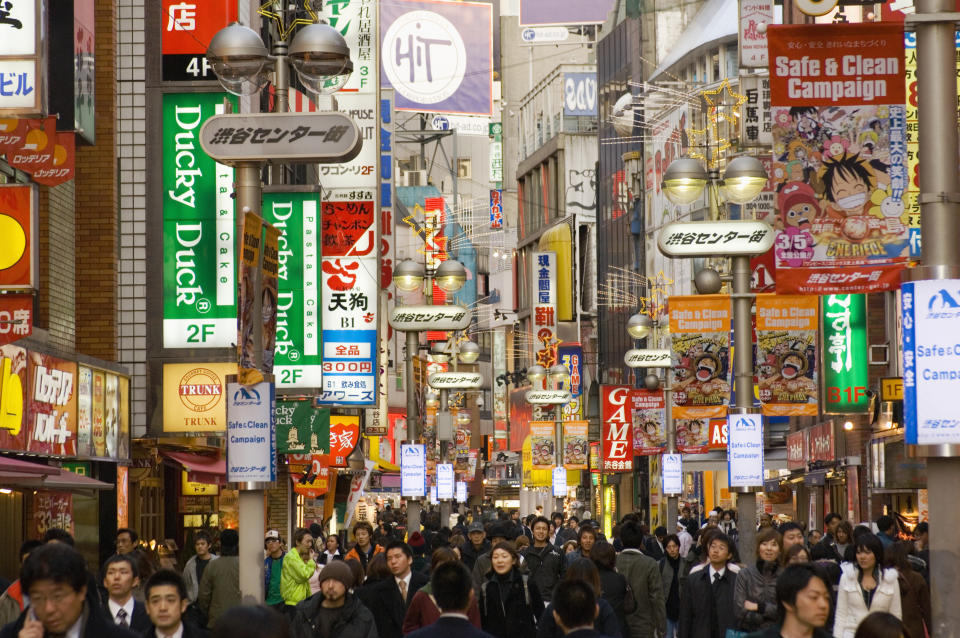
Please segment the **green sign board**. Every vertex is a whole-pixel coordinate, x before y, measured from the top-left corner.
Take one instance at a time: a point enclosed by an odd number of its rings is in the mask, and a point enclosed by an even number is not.
[[[277,452],[281,454],[320,454],[329,452],[330,420],[330,410],[326,408],[315,408],[311,401],[277,401],[275,409]]]
[[[279,228],[278,309],[274,374],[278,388],[320,388],[322,371],[320,266],[321,256],[321,222],[319,194],[315,192],[264,193],[262,209],[264,220]]]
[[[867,344],[866,323],[866,294],[839,294],[822,296],[822,307],[823,345],[822,358],[824,393],[824,411],[828,413],[843,414],[864,413],[869,409]]]
[[[92,477],[91,463],[87,462],[64,462],[61,468],[67,470],[81,476]]]
[[[224,93],[188,93],[163,95],[162,203],[163,215],[163,344],[165,348],[228,348],[237,341],[237,325],[234,200],[233,194],[233,169],[214,162],[200,147],[199,134],[202,124],[213,115],[224,112]]]

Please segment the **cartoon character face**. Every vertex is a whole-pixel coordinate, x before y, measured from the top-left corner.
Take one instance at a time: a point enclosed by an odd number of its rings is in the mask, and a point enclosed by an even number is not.
[[[716,376],[719,367],[719,363],[714,355],[705,355],[698,360],[696,366],[696,377],[698,381],[705,382]]]
[[[857,177],[838,171],[833,180],[832,189],[833,200],[839,208],[848,214],[857,214],[861,212],[868,196],[869,186]]]
[[[785,379],[794,379],[802,373],[806,362],[799,354],[794,353],[786,356],[784,358],[781,365],[781,376]]]
[[[691,360],[687,357],[685,357],[680,360],[678,365],[675,369],[675,375],[678,380],[684,380],[688,378],[692,375],[691,366]]]
[[[898,218],[904,213],[904,203],[902,198],[895,198],[891,196],[885,198],[881,203],[880,210],[884,218]]]
[[[786,226],[798,228],[809,229],[812,222],[818,215],[819,211],[814,203],[806,202],[798,202],[788,210],[784,212],[784,222]]]
[[[797,129],[800,136],[805,139],[813,139],[817,137],[820,129],[820,124],[816,119],[807,114],[804,114],[799,117],[797,124]]]

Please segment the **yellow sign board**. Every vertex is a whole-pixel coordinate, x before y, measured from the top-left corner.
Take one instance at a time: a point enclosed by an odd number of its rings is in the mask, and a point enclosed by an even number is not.
[[[188,472],[182,470],[181,489],[181,494],[185,496],[215,496],[219,494],[219,486],[215,484],[211,484],[195,482],[188,479]]]
[[[165,364],[163,368],[163,432],[217,432],[226,430],[226,401],[225,376],[237,374],[237,363],[213,363]]]
[[[904,401],[904,392],[903,379],[899,377],[893,378],[881,378],[881,401]]]

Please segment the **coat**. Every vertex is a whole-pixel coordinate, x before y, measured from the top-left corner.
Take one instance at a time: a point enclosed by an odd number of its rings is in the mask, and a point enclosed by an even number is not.
[[[594,622],[594,629],[600,634],[609,638],[623,638],[625,635],[613,609],[607,601],[601,598],[597,601],[599,609],[597,618]],[[536,638],[564,638],[563,632],[556,622],[553,616],[553,609],[552,604],[546,607],[538,623]]]
[[[134,599],[133,602],[134,605],[132,614],[128,622],[129,628],[138,635],[141,635],[148,630],[153,627],[153,625],[146,611],[144,603]],[[115,621],[112,613],[107,603],[104,603],[103,610],[107,617]]]
[[[489,552],[491,545],[489,541],[485,539],[480,548],[476,548],[469,540],[461,547],[461,561],[471,570],[474,568],[476,561],[479,555]]]
[[[911,636],[916,636],[921,638],[927,634],[924,629],[925,624],[927,628],[931,627],[931,603],[929,587],[922,575],[913,569],[908,569],[900,573],[898,581],[900,586],[902,618],[904,624]]]
[[[286,605],[293,606],[311,596],[309,580],[316,571],[316,563],[312,558],[304,562],[298,551],[293,550],[287,552],[283,559],[282,568],[281,584],[280,589]]]
[[[624,632],[632,638],[651,638],[656,630],[658,635],[664,635],[666,631],[665,597],[662,587],[661,577],[656,561],[634,548],[626,548],[617,556],[616,563],[617,571],[624,576],[632,589],[636,602],[636,607],[633,613],[626,615],[628,627]]]
[[[479,605],[483,630],[498,638],[529,638],[536,634],[536,627],[544,609],[543,599],[536,585],[516,568],[511,570],[509,579],[503,586],[509,587],[510,591],[504,596],[501,591],[502,583],[495,573],[491,573],[481,586]]]
[[[562,557],[556,547],[548,543],[545,547],[537,548],[532,545],[523,552],[526,566],[531,580],[535,583],[545,603],[551,599],[553,590],[560,579],[564,569]]]
[[[368,558],[367,554],[360,550],[356,545],[347,552],[344,557],[344,560],[354,559],[358,561],[366,572],[368,559],[374,556],[385,551],[383,547],[377,544],[374,544],[372,553]]]
[[[739,629],[743,631],[752,632],[775,625],[778,620],[778,608],[776,596],[776,585],[777,579],[782,570],[779,564],[758,560],[756,564],[750,565],[740,570],[737,580],[734,595],[734,602]],[[758,611],[749,611],[744,608],[745,601],[757,603]]]
[[[188,600],[192,603],[196,601],[199,593],[199,581],[196,570],[197,558],[195,554],[187,562],[182,573],[183,580],[186,587]],[[211,561],[216,560],[219,556],[215,554],[211,554]]]
[[[661,547],[656,536],[652,536],[645,541],[644,546],[644,553],[657,561],[661,560],[665,555],[664,548]]]
[[[439,619],[442,613],[430,591],[431,584],[429,583],[415,593],[405,615],[402,628],[404,635],[433,624]],[[481,620],[477,600],[474,596],[467,614],[469,621],[476,629],[481,629]]]
[[[886,611],[902,619],[900,591],[898,580],[898,572],[892,568],[882,570],[870,607],[868,609],[859,584],[859,570],[850,563],[845,563],[841,566],[842,572],[838,591],[837,604],[833,633],[836,638],[848,638],[853,636],[859,623],[872,611]]]
[[[624,576],[613,570],[597,566],[601,582],[601,598],[609,603],[615,614],[621,633],[625,638],[629,638],[629,627],[627,623],[625,609],[630,604],[635,604],[635,600],[628,604],[627,597],[632,596],[633,592],[628,590],[628,585]],[[606,633],[601,629],[597,629],[602,633]]]
[[[328,637],[321,637],[314,623],[324,598],[323,594],[319,593],[310,597],[296,605],[290,625],[291,631],[291,638],[378,638],[375,620],[371,611],[353,594],[348,592],[345,596],[345,601],[337,622],[332,626]]]
[[[208,628],[212,628],[218,618],[228,609],[241,603],[241,596],[239,588],[239,560],[237,556],[221,556],[218,560],[213,562],[206,567],[201,581],[197,604],[202,612],[206,614]]]
[[[429,582],[426,576],[417,572],[411,572],[411,578],[409,582],[406,603],[401,597],[399,588],[394,577],[390,576],[361,589],[358,595],[360,599],[373,613],[379,638],[401,638],[403,634],[402,626],[407,611],[419,589]]]
[[[678,638],[713,638],[715,634],[711,622],[712,611],[714,604],[717,612],[717,636],[724,638],[728,629],[736,629],[736,619],[733,600],[739,566],[731,562],[727,564],[725,571],[719,582],[715,599],[708,563],[693,568],[688,576],[685,588],[681,596]]]
[[[492,568],[492,550],[489,550],[476,557],[472,570],[471,570],[473,582],[476,592],[479,594],[481,588]]]
[[[208,638],[209,634],[206,630],[188,622],[183,622],[183,629],[182,638]],[[158,638],[155,627],[151,626],[151,628],[143,634],[143,638]]]
[[[668,557],[665,557],[658,562],[658,568],[660,572],[662,584],[662,588],[665,605],[669,602],[670,591],[673,583],[674,575],[674,571],[670,565]],[[678,581],[677,609],[673,612],[679,615],[679,599],[682,595],[683,590],[686,582],[687,574],[685,567],[685,562],[682,558],[678,558],[679,563],[677,571]]]
[[[416,630],[408,634],[408,638],[449,638],[453,636],[460,638],[495,638],[475,626],[471,622],[455,616],[444,616],[437,619],[434,623]]]
[[[84,612],[89,612],[87,619],[80,634],[81,638],[140,638],[140,635],[129,629],[122,628],[114,623],[110,617],[99,608],[92,608],[88,601],[84,607]],[[26,608],[16,620],[0,629],[0,638],[17,638],[25,623],[29,608]]]

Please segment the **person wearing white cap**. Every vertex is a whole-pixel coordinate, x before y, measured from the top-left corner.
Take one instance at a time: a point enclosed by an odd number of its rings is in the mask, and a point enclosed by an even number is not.
[[[282,562],[285,554],[281,537],[277,530],[268,530],[265,535],[264,582],[265,604],[283,612],[285,608],[285,603],[280,589],[282,572]]]

